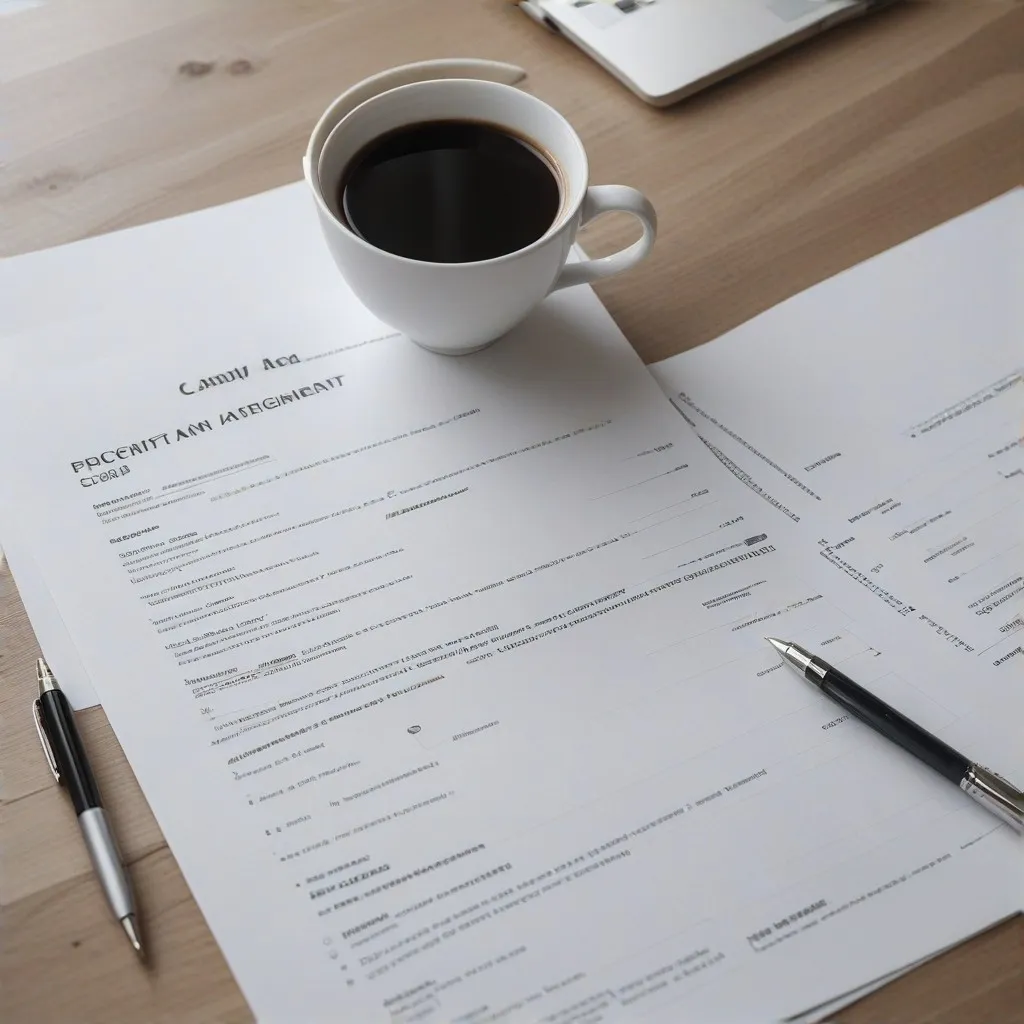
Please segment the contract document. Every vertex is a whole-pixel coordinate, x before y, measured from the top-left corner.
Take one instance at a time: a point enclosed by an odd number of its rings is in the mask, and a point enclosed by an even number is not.
[[[817,532],[821,558],[929,626],[937,637],[1020,680],[1024,675],[1024,361],[1024,290],[1024,189],[1019,189],[899,246],[785,302],[712,343],[657,364],[652,371],[679,410],[729,469],[781,516]]]
[[[846,716],[779,662],[764,632],[804,643],[944,738],[1013,778],[1024,770],[1015,724],[1023,707],[999,670],[946,643],[914,614],[875,621],[874,596],[810,552],[800,527],[733,476],[677,414],[588,288],[555,295],[501,344],[465,360],[425,353],[374,320],[339,284],[283,292],[235,283],[214,301],[184,301],[207,286],[178,269],[178,302],[102,308],[25,327],[14,341],[30,355],[6,376],[0,412],[7,521],[28,551],[207,921],[256,1016],[263,1021],[768,1021],[817,1005],[1009,915],[1020,907],[1020,839],[943,780]],[[321,259],[312,211],[282,229],[280,260]],[[210,245],[230,267],[230,237],[211,232]],[[60,416],[40,416],[45,399],[59,404]]]

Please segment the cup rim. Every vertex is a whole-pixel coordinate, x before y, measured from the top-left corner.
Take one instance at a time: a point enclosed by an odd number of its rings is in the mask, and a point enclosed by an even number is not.
[[[585,148],[577,132],[561,112],[536,96],[506,84],[470,78],[452,78],[412,82],[369,97],[343,116],[325,137],[316,156],[315,167],[312,160],[312,135],[307,149],[308,171],[315,199],[323,214],[350,239],[369,252],[380,254],[410,266],[461,269],[490,266],[526,257],[539,247],[547,243],[570,223],[579,210],[585,198],[589,181],[589,164]],[[497,93],[511,93],[537,108],[543,109],[560,124],[580,160],[582,185],[574,202],[564,208],[542,235],[525,247],[485,260],[458,263],[417,260],[381,249],[358,235],[331,210],[324,197],[320,176],[320,165],[334,135],[350,119],[370,105],[396,94],[433,87],[447,89],[454,86],[458,89],[467,86]],[[515,127],[496,120],[498,124],[520,134]],[[337,103],[337,98],[329,105],[325,114]],[[412,120],[404,123],[414,124],[419,122]],[[316,124],[321,125],[323,114]]]

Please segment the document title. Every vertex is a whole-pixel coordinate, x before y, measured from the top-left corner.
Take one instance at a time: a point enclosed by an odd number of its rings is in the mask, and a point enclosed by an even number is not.
[[[215,419],[206,418],[125,443],[71,462],[71,468],[83,487],[90,487],[125,475],[131,472],[126,460],[214,431],[218,425],[222,427],[342,387],[344,374],[337,374],[288,391],[275,393],[253,402],[224,410]],[[249,379],[249,366],[243,365],[198,380],[181,382],[177,388],[183,395],[190,396],[215,387]],[[272,360],[263,358],[263,370],[269,370],[300,362],[295,354]]]

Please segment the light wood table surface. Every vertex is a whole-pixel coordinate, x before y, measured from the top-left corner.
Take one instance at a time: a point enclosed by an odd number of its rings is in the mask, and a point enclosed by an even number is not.
[[[639,271],[599,286],[601,298],[647,362],[702,343],[817,281],[998,195],[1024,181],[1024,7],[1004,0],[914,0],[833,31],[665,112],[647,108],[583,55],[500,0],[58,0],[8,15],[11,0],[0,0],[0,255],[12,255],[223,202],[296,180],[307,133],[328,102],[350,84],[382,68],[429,57],[474,56],[510,61],[528,70],[525,88],[558,106],[578,128],[591,156],[593,181],[628,183],[648,193],[660,213],[661,234],[652,259]],[[252,1019],[100,709],[81,713],[81,727],[140,896],[154,967],[141,971],[102,901],[68,803],[47,772],[29,715],[36,644],[6,565],[0,565],[0,737],[3,760],[2,964],[0,1016],[7,1024],[246,1021]],[[1024,1021],[1024,925],[1018,916],[836,1015],[842,1024],[1007,1024]],[[595,254],[619,246],[632,228],[611,218],[583,238]]]

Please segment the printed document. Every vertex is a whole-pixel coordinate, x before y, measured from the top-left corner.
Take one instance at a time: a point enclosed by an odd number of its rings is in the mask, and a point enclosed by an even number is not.
[[[588,288],[555,296],[503,343],[463,361],[425,353],[376,322],[333,280],[297,295],[239,286],[217,302],[102,309],[24,329],[33,354],[5,380],[0,427],[18,440],[0,455],[10,519],[28,547],[189,884],[257,1017],[269,1021],[738,1021],[793,1014],[915,960],[1019,909],[1019,839],[944,781],[844,715],[780,663],[763,639],[765,631],[815,648],[924,724],[1012,777],[1024,769],[999,670],[980,671],[968,693],[959,685],[969,653],[948,651],[911,615],[899,640],[860,615],[863,591],[801,556],[795,524],[736,480],[674,411]],[[313,215],[298,224],[286,252],[318,253]],[[62,416],[39,419],[40,394],[60,396]]]
[[[881,255],[791,299],[714,342],[651,367],[674,404],[719,458],[761,501],[817,539],[820,560],[928,626],[939,640],[1020,680],[1024,671],[1024,354],[1020,336],[1024,325],[1024,188],[1015,191]]]

